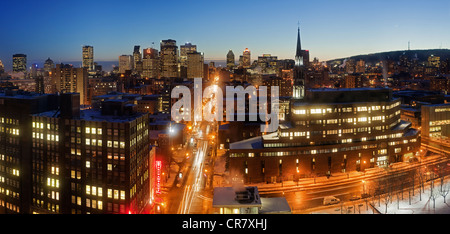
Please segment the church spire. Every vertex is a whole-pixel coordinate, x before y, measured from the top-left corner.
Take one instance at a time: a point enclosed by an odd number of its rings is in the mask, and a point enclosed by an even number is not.
[[[301,53],[302,49],[301,46],[300,31],[300,26],[298,22],[298,34],[297,41],[296,56],[297,58],[302,56],[302,51]]]

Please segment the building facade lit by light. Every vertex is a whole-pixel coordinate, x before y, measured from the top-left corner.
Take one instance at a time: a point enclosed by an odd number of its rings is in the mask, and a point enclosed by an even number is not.
[[[102,110],[81,110],[77,100],[77,94],[63,94],[61,101],[62,105],[60,110],[39,113],[32,116],[32,184],[33,188],[32,201],[32,213],[56,213],[69,214],[142,213],[152,196],[154,189],[152,183],[153,176],[150,167],[154,159],[154,150],[149,146],[148,135],[148,114],[136,113],[131,110],[125,110],[124,102],[113,100],[104,103]]]
[[[88,72],[92,71],[95,69],[94,64],[94,50],[93,46],[86,45],[82,47],[82,67],[87,69]]]
[[[292,103],[290,121],[280,126],[277,132],[230,144],[230,166],[231,176],[238,180],[246,182],[277,182],[285,180],[294,180],[301,177],[321,176],[353,171],[363,171],[368,168],[387,167],[391,163],[408,161],[414,157],[420,146],[420,135],[418,130],[411,128],[411,123],[400,120],[400,107],[401,101],[392,97],[392,91],[388,89],[342,89],[338,90],[328,89],[308,90],[304,100]]]

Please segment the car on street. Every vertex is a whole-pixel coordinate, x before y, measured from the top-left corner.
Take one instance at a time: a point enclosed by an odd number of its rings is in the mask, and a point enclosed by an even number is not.
[[[328,196],[324,198],[323,205],[329,205],[336,204],[340,203],[340,199],[337,198],[332,196]]]

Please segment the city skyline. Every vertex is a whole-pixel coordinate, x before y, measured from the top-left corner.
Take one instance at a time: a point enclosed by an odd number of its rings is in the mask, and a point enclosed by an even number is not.
[[[114,1],[37,2],[3,3],[0,28],[5,33],[0,36],[0,214],[259,214],[260,219],[194,220],[172,220],[168,228],[223,230],[280,230],[268,214],[450,214],[445,198],[450,192],[450,54],[448,23],[450,14],[450,3],[440,0],[424,3],[414,0],[375,1],[331,0],[270,2],[265,0],[237,2],[178,1],[162,2],[137,0],[125,2]]]
[[[11,70],[13,54],[22,53],[28,55],[28,66],[34,63],[42,63],[49,57],[57,63],[70,61],[77,62],[82,60],[81,48],[84,44],[95,47],[94,62],[111,61],[116,62],[121,54],[132,54],[134,45],[139,45],[143,48],[153,47],[159,50],[159,41],[169,39],[176,40],[178,46],[188,42],[197,45],[199,51],[204,53],[205,61],[216,60],[225,60],[227,52],[231,49],[237,55],[241,55],[245,48],[249,48],[254,58],[259,55],[270,54],[277,56],[281,59],[294,59],[296,24],[300,22],[303,47],[311,52],[311,59],[316,57],[323,61],[356,55],[388,51],[407,50],[409,40],[413,49],[449,48],[450,33],[443,30],[450,20],[450,5],[447,1],[437,0],[430,5],[416,1],[397,1],[389,3],[389,7],[384,7],[388,1],[369,2],[347,1],[338,3],[331,1],[285,1],[281,3],[264,1],[230,2],[226,4],[206,5],[200,1],[186,4],[177,0],[171,4],[173,16],[163,15],[164,2],[145,2],[137,1],[133,4],[115,2],[108,5],[101,2],[90,3],[87,9],[82,1],[74,5],[67,3],[26,1],[20,4],[13,2],[6,3],[5,9],[9,9],[0,18],[1,22],[10,22],[2,26],[6,35],[0,39],[0,59],[5,65],[6,70]],[[16,17],[12,23],[8,18],[20,12],[23,17]],[[244,20],[234,13],[246,15]],[[82,17],[89,14],[93,17]],[[259,20],[264,20],[264,25]]]

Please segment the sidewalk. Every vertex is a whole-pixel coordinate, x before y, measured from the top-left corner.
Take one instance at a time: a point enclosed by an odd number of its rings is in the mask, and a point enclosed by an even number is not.
[[[411,200],[410,202],[408,190],[403,191],[403,200],[400,194],[395,194],[389,198],[385,195],[380,197],[372,197],[368,198],[367,202],[364,200],[360,200],[353,202],[345,202],[339,205],[327,206],[323,206],[302,211],[301,214],[450,214],[450,193],[445,199],[446,203],[444,203],[444,197],[438,192],[440,188],[440,179],[434,181],[434,185],[436,196],[434,201],[430,198],[431,190],[430,188],[431,182],[426,183],[420,199],[420,190],[417,184],[413,197],[411,192]],[[450,177],[444,180],[444,189],[446,185],[448,190],[450,190]]]

